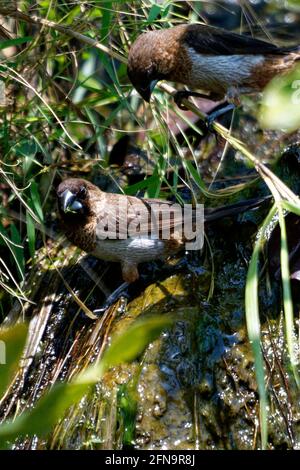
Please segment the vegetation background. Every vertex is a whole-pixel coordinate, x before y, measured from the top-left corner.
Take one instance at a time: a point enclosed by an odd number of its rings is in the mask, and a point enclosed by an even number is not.
[[[297,448],[299,444],[299,387],[298,367],[299,323],[294,321],[297,305],[299,185],[299,107],[292,103],[293,84],[299,75],[299,70],[267,87],[263,100],[244,97],[242,107],[215,127],[215,134],[203,135],[203,114],[214,107],[210,101],[200,100],[186,112],[177,109],[167,88],[158,89],[150,106],[134,92],[126,74],[126,59],[131,42],[144,30],[171,26],[178,23],[199,21],[287,45],[299,43],[300,2],[296,1],[129,1],[30,1],[0,2],[0,121],[1,164],[0,169],[0,267],[2,340],[6,346],[6,365],[0,365],[2,387],[0,439],[1,447],[28,448],[162,448],[208,449]],[[67,176],[88,178],[105,190],[188,201],[200,201],[211,207],[271,193],[276,205],[208,229],[205,254],[188,258],[186,271],[168,275],[160,264],[142,267],[142,272],[153,280],[147,288],[139,286],[131,294],[132,301],[126,306],[120,301],[96,321],[87,317],[120,282],[119,268],[84,256],[61,237],[56,212],[55,187]],[[19,325],[25,317],[29,323],[29,329]],[[17,366],[25,344],[21,368]],[[121,335],[107,347],[115,334]],[[259,254],[266,246],[268,255]]]

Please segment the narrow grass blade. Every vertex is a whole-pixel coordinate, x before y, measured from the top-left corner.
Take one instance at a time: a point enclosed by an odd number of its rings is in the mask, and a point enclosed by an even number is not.
[[[248,271],[246,284],[245,297],[245,304],[247,328],[249,339],[251,344],[254,357],[255,372],[257,381],[260,400],[260,415],[261,441],[262,449],[267,449],[268,431],[267,420],[268,416],[267,411],[267,393],[266,389],[264,368],[263,361],[263,357],[261,349],[259,309],[258,298],[258,273],[259,255],[264,239],[265,228],[268,226],[276,211],[276,207],[273,207],[266,218],[262,227],[261,228],[259,237],[255,244]]]
[[[281,248],[280,252],[282,284],[283,290],[283,301],[285,321],[286,335],[289,354],[294,377],[299,389],[300,386],[300,377],[297,368],[298,362],[297,344],[295,339],[296,337],[294,327],[294,317],[293,306],[290,282],[289,257],[286,228],[285,220],[281,205],[282,204],[278,204],[279,221],[281,234]]]

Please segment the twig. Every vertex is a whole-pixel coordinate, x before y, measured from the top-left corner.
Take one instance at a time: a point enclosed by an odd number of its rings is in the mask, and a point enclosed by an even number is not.
[[[12,10],[10,9],[0,7],[0,14],[4,16],[9,16],[33,24],[49,27],[74,38],[89,45],[98,49],[125,64],[128,62],[125,57],[102,44],[98,41],[75,31],[68,26],[64,26],[49,20],[39,17],[35,15],[28,15],[17,9]]]
[[[255,157],[246,147],[242,142],[232,136],[227,128],[216,122],[212,124],[214,130],[226,140],[236,150],[240,151],[254,166],[257,171],[269,187],[270,180],[275,184],[281,198],[286,199],[299,205],[299,198],[268,168]],[[127,63],[127,59],[120,54],[96,40],[75,31],[69,27],[61,25],[49,20],[32,15],[28,15],[17,9],[2,8],[0,5],[0,14],[22,20],[31,23],[48,27],[56,30],[98,49],[125,64]],[[191,111],[205,122],[207,116],[203,113],[188,99],[183,99],[183,103],[187,109]],[[158,88],[173,96],[176,90],[167,83],[160,83]]]

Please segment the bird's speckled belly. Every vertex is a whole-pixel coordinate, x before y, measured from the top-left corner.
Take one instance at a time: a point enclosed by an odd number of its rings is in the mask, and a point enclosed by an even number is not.
[[[210,91],[222,95],[226,94],[227,90],[232,87],[246,87],[249,79],[254,71],[255,67],[262,65],[265,59],[262,55],[225,55],[215,56],[196,53],[193,48],[189,48],[189,54],[192,64],[192,72],[190,75],[190,82],[188,85],[192,88],[196,88]]]

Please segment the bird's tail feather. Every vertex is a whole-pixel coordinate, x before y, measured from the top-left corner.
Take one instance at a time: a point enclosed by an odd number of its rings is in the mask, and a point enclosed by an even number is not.
[[[235,204],[224,206],[214,209],[208,210],[210,211],[205,211],[205,222],[210,222],[218,220],[225,217],[239,214],[251,209],[257,208],[261,205],[266,201],[271,199],[272,197],[271,195],[263,197],[250,199],[243,201],[241,201]]]

